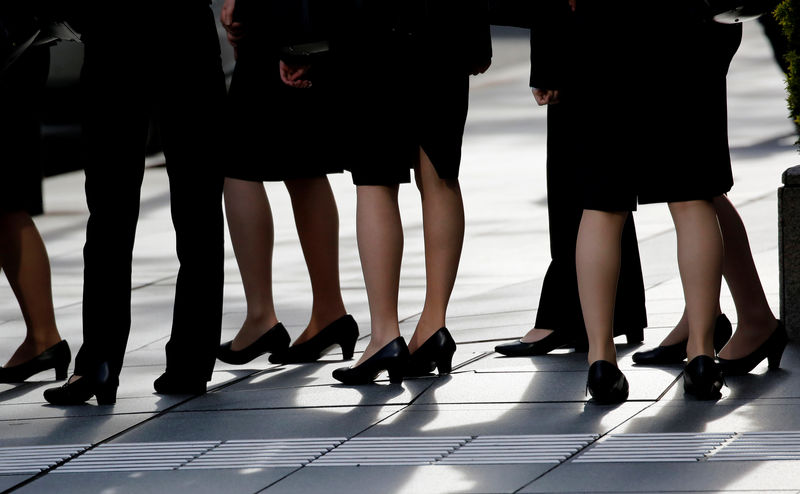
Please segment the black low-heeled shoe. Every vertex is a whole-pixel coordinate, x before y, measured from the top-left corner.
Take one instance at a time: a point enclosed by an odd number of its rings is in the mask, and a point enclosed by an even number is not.
[[[768,339],[755,350],[747,356],[737,359],[728,359],[718,358],[719,364],[724,375],[743,375],[748,373],[765,359],[767,359],[769,369],[775,369],[779,368],[783,352],[788,342],[788,338],[784,324],[778,320],[778,324]]]
[[[495,346],[495,351],[503,355],[511,357],[531,356],[544,355],[558,348],[566,346],[570,344],[570,340],[564,331],[552,331],[551,333],[538,341],[530,342],[525,342],[518,340],[515,342],[503,344]]]
[[[270,363],[277,364],[307,363],[317,361],[330,348],[335,345],[340,345],[344,361],[352,359],[356,342],[359,336],[358,324],[350,314],[341,317],[324,328],[316,335],[304,342],[290,346],[282,352],[274,352],[269,358]]]
[[[632,358],[635,363],[643,365],[659,365],[681,363],[686,357],[686,347],[688,340],[685,339],[677,343],[670,345],[658,346],[649,350],[634,353]],[[730,338],[732,334],[732,326],[729,320],[725,314],[720,314],[715,321],[714,336],[714,347],[717,352],[721,350]]]
[[[607,361],[599,360],[593,363],[589,368],[586,387],[587,391],[598,404],[613,404],[623,402],[627,400],[629,393],[629,385],[624,375],[617,366]]]
[[[116,401],[116,397],[118,385],[118,378],[110,378],[108,366],[105,362],[93,375],[84,375],[72,382],[68,382],[59,387],[46,389],[43,396],[50,404],[63,406],[82,405],[94,396],[97,401],[98,405],[113,405]]]
[[[245,364],[266,353],[271,352],[283,352],[289,345],[291,339],[285,327],[279,322],[256,340],[256,341],[241,350],[235,351],[231,349],[232,340],[221,344],[218,349],[217,358],[223,362],[235,365],[240,365]]]
[[[154,389],[157,394],[172,395],[198,395],[205,394],[207,390],[207,381],[204,379],[198,379],[194,376],[183,376],[169,372],[165,372],[154,381]]]
[[[431,373],[438,368],[439,375],[449,374],[452,369],[452,359],[456,349],[456,344],[450,333],[446,327],[443,327],[438,330],[421,345],[415,352],[411,353],[407,363],[404,369],[404,376],[409,377],[417,377],[427,375]]]
[[[402,383],[404,368],[409,358],[409,352],[405,341],[401,336],[390,342],[368,359],[355,367],[343,367],[333,371],[333,377],[343,383],[351,385],[356,384],[367,384],[373,382],[382,371],[388,371],[390,383]]]
[[[686,394],[690,394],[701,400],[713,400],[721,398],[721,391],[724,381],[720,367],[711,357],[705,355],[701,355],[692,359],[686,366],[684,370],[684,390]]]
[[[0,383],[19,383],[40,372],[50,369],[55,369],[56,380],[63,380],[67,378],[67,372],[69,364],[71,360],[71,353],[66,339],[58,343],[50,347],[35,357],[21,364],[10,367],[4,367],[0,368]]]

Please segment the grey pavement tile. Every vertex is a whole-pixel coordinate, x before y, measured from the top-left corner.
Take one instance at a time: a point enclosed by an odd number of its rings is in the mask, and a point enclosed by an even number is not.
[[[261,388],[257,386],[244,389],[240,386],[235,390],[224,389],[219,392],[208,393],[178,407],[177,411],[198,410],[223,410],[321,407],[341,407],[408,404],[432,384],[428,380],[408,380],[401,384],[385,384],[389,381],[365,385],[353,386],[336,385],[330,386],[312,386],[288,388]]]
[[[303,493],[324,491],[331,494],[359,492],[364,494],[407,493],[417,494],[494,493],[512,493],[548,469],[553,465],[533,464],[535,465],[447,466],[442,465],[422,466],[376,466],[354,467],[319,467],[307,466],[267,489],[264,493]]]
[[[571,403],[451,404],[435,405],[413,404],[367,431],[360,437],[383,436],[471,436],[504,435],[579,434],[603,434],[636,416],[649,405],[645,402],[628,402],[617,406],[599,406],[583,403]]]
[[[31,475],[0,475],[0,490],[4,491],[11,488],[32,477]]]
[[[797,490],[799,483],[797,473],[800,463],[795,461],[748,462],[700,462],[643,463],[565,463],[519,491],[523,493],[575,492],[681,492],[737,492],[741,491],[776,492]]]
[[[360,433],[367,428],[401,410],[404,406],[388,405],[381,406],[312,408],[304,409],[250,410],[228,410],[224,413],[208,412],[182,412],[171,411],[134,429],[119,437],[116,442],[200,441],[212,440],[269,439],[335,437],[348,438]]]
[[[703,402],[690,398],[661,401],[646,409],[620,427],[615,433],[672,432],[738,432],[800,430],[800,418],[796,412],[800,403],[800,399],[747,399],[741,400],[725,398],[716,402]]]
[[[152,417],[154,414],[138,413],[128,414],[88,416],[79,416],[63,418],[20,419],[0,421],[0,447],[66,444],[91,444],[99,442],[128,429]]]
[[[586,370],[571,372],[567,371],[549,372],[543,371],[531,373],[478,373],[466,372],[453,374],[448,378],[441,378],[415,402],[420,404],[473,403],[559,402],[566,401],[586,401],[590,398],[585,395]],[[675,370],[654,369],[626,371],[626,375],[630,383],[630,400],[656,400],[673,382],[679,371]]]
[[[100,493],[129,494],[161,494],[171,492],[216,493],[243,493],[251,494],[278,480],[293,470],[288,468],[266,468],[242,470],[231,469],[213,470],[122,472],[85,473],[50,473],[16,491],[20,493],[30,493],[55,492],[69,494]]]

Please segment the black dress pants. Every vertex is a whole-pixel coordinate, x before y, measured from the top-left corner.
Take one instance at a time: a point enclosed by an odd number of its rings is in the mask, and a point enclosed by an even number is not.
[[[167,164],[170,192],[169,197],[179,263],[171,336],[166,348],[168,373],[195,380],[210,380],[220,336],[222,307],[224,238],[221,198],[223,182],[218,146],[223,137],[220,131],[226,90],[214,15],[204,0],[170,0],[151,10],[131,3],[90,1],[84,29],[85,55],[82,78],[84,100],[85,190],[90,214],[84,251],[83,344],[77,356],[75,374],[91,375],[107,362],[113,380],[120,374],[131,323],[131,261],[140,204],[140,191],[144,173],[144,156],[149,120],[156,115]]]
[[[536,328],[564,331],[577,343],[585,343],[587,339],[578,293],[575,254],[578,231],[583,210],[578,190],[575,185],[575,166],[577,158],[574,127],[583,118],[580,109],[571,102],[568,91],[563,94],[561,103],[548,106],[547,179],[547,195],[551,261],[544,279],[535,324]],[[623,230],[621,267],[617,291],[614,318],[614,334],[635,333],[647,326],[643,279],[633,216],[629,215]]]

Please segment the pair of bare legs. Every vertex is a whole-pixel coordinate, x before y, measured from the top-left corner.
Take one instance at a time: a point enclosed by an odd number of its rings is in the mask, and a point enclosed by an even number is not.
[[[357,234],[359,253],[367,292],[371,326],[371,339],[357,366],[399,336],[398,305],[399,284],[404,238],[398,202],[399,185],[391,186],[357,186]],[[419,165],[414,169],[415,182],[419,190],[422,204],[426,275],[426,296],[420,319],[408,344],[411,354],[432,335],[445,325],[446,311],[455,281],[463,243],[464,231],[464,208],[458,179],[440,179],[428,156],[420,149]]]
[[[714,357],[713,338],[713,329],[718,310],[723,261],[723,245],[716,210],[711,201],[687,201],[668,204],[677,233],[678,261],[686,305],[685,311],[688,328],[687,354],[689,361],[700,355]],[[580,224],[576,252],[576,260],[579,293],[589,341],[588,363],[600,360],[616,363],[616,353],[613,341],[613,309],[620,263],[620,237],[628,212],[608,212],[585,210]]]
[[[57,328],[54,313],[51,284],[51,276],[49,260],[43,240],[29,214],[25,212],[0,212],[0,268],[4,271],[19,304],[26,326],[26,337],[4,367],[11,367],[25,363],[62,340]]]
[[[721,229],[724,245],[723,275],[730,290],[737,313],[737,329],[727,344],[719,353],[720,357],[730,360],[741,358],[751,353],[767,340],[777,326],[778,322],[770,308],[754,263],[746,230],[741,218],[733,205],[726,196],[717,196],[713,201]],[[675,344],[687,338],[689,330],[686,311],[671,333],[666,336],[661,345]]]
[[[274,238],[274,226],[270,205],[263,183],[226,178],[224,192],[227,220],[233,247],[242,278],[247,306],[246,318],[230,347],[236,351],[246,348],[279,322],[275,310],[272,286],[272,258]],[[338,245],[338,209],[328,180],[325,176],[314,178],[289,180],[284,183],[290,195],[296,226],[311,282],[313,301],[310,322],[294,344],[307,341],[332,322],[346,314],[340,287]]]

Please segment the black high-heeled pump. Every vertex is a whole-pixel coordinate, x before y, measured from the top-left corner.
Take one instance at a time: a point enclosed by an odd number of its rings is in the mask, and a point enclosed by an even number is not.
[[[686,357],[686,346],[689,339],[685,339],[677,343],[670,345],[658,346],[652,349],[634,353],[632,358],[635,363],[642,365],[659,365],[679,363],[683,361]],[[720,314],[715,321],[714,336],[714,345],[715,351],[719,352],[724,346],[730,338],[732,334],[732,326],[729,320],[725,314]]]
[[[235,351],[231,349],[232,340],[221,344],[218,349],[217,358],[223,362],[235,365],[240,365],[248,363],[258,357],[268,352],[281,352],[288,348],[291,339],[285,327],[279,322],[256,340],[256,341],[241,350]]]
[[[69,364],[71,360],[71,353],[66,339],[58,343],[50,347],[35,357],[21,364],[10,367],[4,367],[0,368],[0,383],[19,383],[40,372],[50,369],[55,369],[56,380],[63,380],[67,378],[67,372]]]
[[[587,392],[591,395],[595,402],[602,404],[613,404],[623,402],[627,400],[629,393],[629,385],[624,375],[617,366],[610,362],[602,360],[598,360],[591,364],[588,374],[586,388]]]
[[[333,377],[343,383],[351,385],[356,384],[365,384],[373,382],[382,371],[388,371],[390,383],[403,383],[403,371],[409,357],[408,348],[403,337],[398,337],[390,342],[368,359],[355,367],[343,367],[333,371]]]
[[[684,370],[684,390],[686,394],[690,394],[701,400],[713,400],[721,398],[721,391],[724,381],[719,365],[710,357],[703,354],[692,359],[686,366]]]
[[[103,363],[93,375],[85,375],[72,382],[68,382],[58,388],[50,388],[44,391],[44,398],[52,405],[82,405],[94,396],[97,400],[98,405],[113,405],[116,401],[116,397],[118,385],[118,378],[110,378],[108,364]]]
[[[724,375],[743,375],[748,373],[765,359],[767,359],[769,369],[775,369],[779,368],[783,352],[788,342],[788,338],[784,324],[778,320],[778,324],[769,338],[750,354],[738,359],[718,359],[721,370]]]
[[[495,346],[495,351],[503,355],[511,357],[544,355],[556,349],[570,344],[570,340],[564,331],[553,331],[552,333],[537,341],[533,342],[524,342],[520,340]]]
[[[410,354],[410,357],[404,369],[404,376],[409,377],[417,377],[426,375],[431,373],[438,368],[439,375],[449,374],[452,369],[452,359],[456,349],[456,344],[450,333],[446,327],[442,327],[431,336],[414,352]]]
[[[341,348],[344,360],[352,359],[356,342],[359,336],[358,325],[352,316],[348,314],[341,317],[324,328],[316,335],[304,342],[290,346],[281,352],[274,352],[269,358],[270,363],[279,364],[306,363],[317,361],[331,347],[338,344]]]

